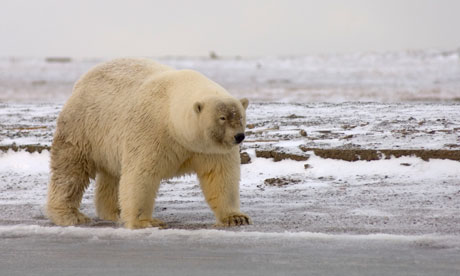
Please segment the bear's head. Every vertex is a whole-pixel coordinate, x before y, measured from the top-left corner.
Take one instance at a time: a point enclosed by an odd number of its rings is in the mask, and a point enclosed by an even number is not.
[[[248,100],[245,98],[239,100],[231,96],[226,90],[216,83],[210,80],[203,75],[195,71],[189,70],[179,70],[167,72],[168,81],[166,85],[169,92],[170,98],[169,115],[173,133],[172,137],[184,147],[193,152],[212,154],[227,153],[239,146],[245,137],[246,116],[245,112],[248,106]]]
[[[243,141],[245,137],[246,116],[245,111],[249,103],[247,99],[245,98],[238,100],[232,97],[210,97],[193,103],[193,110],[194,114],[198,123],[197,125],[199,129],[201,144],[206,146],[202,151],[206,153],[224,153],[239,145]]]

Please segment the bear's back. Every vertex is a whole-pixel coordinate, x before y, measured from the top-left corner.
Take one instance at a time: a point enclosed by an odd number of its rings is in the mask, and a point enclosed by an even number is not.
[[[141,86],[149,79],[167,71],[174,70],[171,68],[146,59],[128,59],[124,58],[111,61],[95,66],[85,74],[76,82],[71,96],[65,105],[59,116],[57,124],[59,133],[64,132],[69,139],[77,141],[83,139],[82,137],[96,137],[100,131],[97,129],[104,129],[106,134],[112,130],[123,129],[128,129],[124,125],[137,115],[131,111],[136,110],[139,103],[146,102],[139,91]]]
[[[135,91],[144,83],[146,79],[154,77],[166,71],[173,70],[172,68],[147,59],[124,58],[122,59],[116,59],[96,66],[89,71],[80,78],[75,85],[73,94],[78,93],[76,94],[84,93],[91,97],[97,97],[97,94],[103,93],[108,95],[104,95],[104,97],[110,96],[110,94],[119,94],[125,92],[130,92]]]

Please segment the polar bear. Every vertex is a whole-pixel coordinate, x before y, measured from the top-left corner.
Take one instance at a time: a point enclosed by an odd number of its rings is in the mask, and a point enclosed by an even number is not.
[[[196,172],[204,197],[215,215],[218,226],[230,226],[252,224],[250,218],[240,211],[239,189],[240,173],[239,145],[243,141],[246,122],[245,113],[249,101],[245,98],[237,101],[225,89],[196,71],[188,70],[176,70],[147,59],[118,59],[96,66],[80,78],[75,85],[72,94],[59,115],[51,151],[51,178],[48,186],[47,215],[55,224],[65,226],[86,223],[91,220],[79,211],[80,202],[90,179],[96,178],[95,201],[96,211],[100,219],[122,222],[129,229],[165,226],[164,222],[152,217],[155,199],[161,180]]]

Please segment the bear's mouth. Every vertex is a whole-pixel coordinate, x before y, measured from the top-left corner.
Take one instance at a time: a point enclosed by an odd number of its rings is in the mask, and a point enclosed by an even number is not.
[[[220,143],[221,147],[222,146],[229,149],[239,145],[239,143],[238,143],[233,139],[229,140],[231,141],[225,140]]]

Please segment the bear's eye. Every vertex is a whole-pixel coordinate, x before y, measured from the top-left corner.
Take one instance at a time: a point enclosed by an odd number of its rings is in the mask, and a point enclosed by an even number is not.
[[[219,118],[221,121],[225,121],[226,119],[226,117],[222,116]]]

